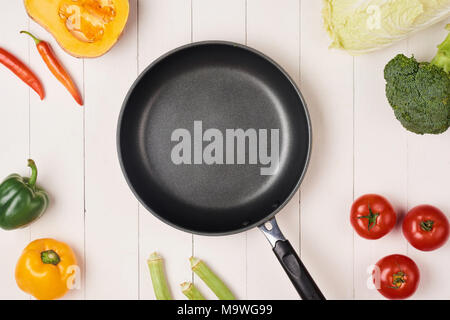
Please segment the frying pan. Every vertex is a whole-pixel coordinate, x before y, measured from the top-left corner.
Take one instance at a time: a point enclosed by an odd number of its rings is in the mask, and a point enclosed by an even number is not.
[[[173,50],[152,63],[136,80],[125,99],[119,119],[117,137],[119,159],[127,182],[138,199],[150,212],[167,224],[190,233],[213,236],[233,234],[257,227],[263,232],[273,248],[274,252],[302,299],[325,299],[290,243],[282,234],[274,217],[297,191],[307,168],[311,147],[311,128],[307,107],[299,90],[283,69],[262,53],[245,46],[229,42],[210,41],[190,44]]]

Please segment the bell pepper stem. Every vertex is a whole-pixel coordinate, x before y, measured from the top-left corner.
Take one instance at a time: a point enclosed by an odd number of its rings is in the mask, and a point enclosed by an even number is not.
[[[22,34],[26,34],[33,38],[33,39],[35,42],[37,46],[41,41],[40,39],[34,36],[34,35],[27,31],[23,31],[23,30],[19,32]]]
[[[193,283],[189,282],[184,282],[180,285],[181,287],[182,293],[190,300],[206,300],[204,296],[201,293],[194,285]]]
[[[28,159],[28,167],[30,167],[32,171],[31,175],[28,182],[28,185],[33,188],[35,186],[37,179],[37,173],[38,175],[37,167],[35,163],[32,159]]]
[[[159,255],[157,252],[152,253],[147,261],[150,272],[150,274],[155,295],[157,300],[173,300],[169,289],[164,271],[163,259]]]
[[[53,250],[49,250],[41,252],[41,259],[44,264],[52,264],[56,266],[60,261],[60,258],[58,254]]]
[[[220,300],[235,300],[234,296],[230,290],[216,274],[201,260],[192,256],[189,260],[190,260],[191,267],[195,274],[197,274],[204,282],[215,294]]]

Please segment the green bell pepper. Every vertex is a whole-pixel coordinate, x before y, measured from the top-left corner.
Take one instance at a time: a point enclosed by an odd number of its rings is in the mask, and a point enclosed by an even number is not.
[[[0,185],[0,228],[7,230],[12,230],[26,226],[38,218],[44,213],[48,206],[49,201],[48,194],[42,189],[36,186],[37,174],[37,168],[34,161],[30,159],[28,165],[32,171],[30,178],[22,177],[17,174],[12,174],[5,179]]]

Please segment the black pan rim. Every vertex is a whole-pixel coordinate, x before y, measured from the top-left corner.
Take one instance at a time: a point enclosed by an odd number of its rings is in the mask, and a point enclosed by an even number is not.
[[[204,41],[194,42],[173,49],[165,53],[155,60],[141,72],[131,86],[126,95],[122,104],[118,119],[116,134],[116,144],[118,157],[122,173],[127,183],[133,194],[139,202],[142,205],[154,216],[164,223],[174,228],[187,233],[206,236],[225,236],[244,232],[262,225],[272,219],[276,214],[280,212],[293,197],[298,190],[306,174],[310,161],[312,149],[312,128],[310,116],[305,99],[297,85],[289,74],[276,62],[271,58],[250,46],[228,41],[216,40],[208,40]],[[158,214],[143,201],[131,182],[125,169],[120,142],[120,138],[122,126],[122,121],[125,110],[129,100],[135,89],[145,75],[149,72],[158,64],[171,55],[178,52],[195,47],[206,45],[222,45],[236,47],[250,52],[259,56],[277,68],[290,83],[294,89],[302,103],[306,118],[309,136],[308,141],[308,148],[304,168],[297,183],[288,196],[274,211],[263,219],[254,223],[241,228],[226,232],[217,233],[213,232],[199,232],[184,228],[167,220]]]

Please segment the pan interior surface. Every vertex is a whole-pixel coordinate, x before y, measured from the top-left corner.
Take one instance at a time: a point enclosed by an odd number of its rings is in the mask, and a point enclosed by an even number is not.
[[[173,52],[157,61],[142,74],[129,93],[123,107],[118,130],[119,156],[125,176],[133,191],[146,208],[165,222],[183,230],[200,234],[227,234],[244,230],[266,219],[284,205],[296,189],[307,165],[310,145],[310,132],[308,116],[300,94],[285,74],[274,64],[261,55],[244,47],[221,43],[207,43],[188,46]],[[269,174],[262,174],[262,168],[268,168],[276,162],[275,156],[268,165],[260,155],[266,141],[266,153],[274,155],[276,150],[276,140],[272,141],[277,129],[279,133],[279,144],[278,169]],[[228,139],[227,132],[235,133],[241,128],[244,133],[244,159],[238,160],[239,149],[237,139]],[[217,142],[215,151],[208,154],[208,146],[213,141]],[[181,141],[183,132],[183,152],[174,151]],[[204,154],[215,155],[215,162],[211,163]],[[234,148],[226,149],[227,145],[233,140]],[[249,159],[257,154],[256,162]]]

